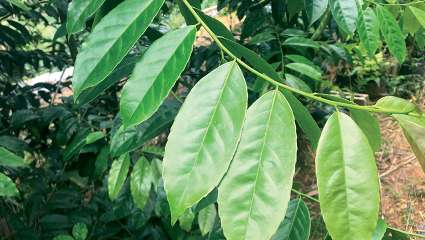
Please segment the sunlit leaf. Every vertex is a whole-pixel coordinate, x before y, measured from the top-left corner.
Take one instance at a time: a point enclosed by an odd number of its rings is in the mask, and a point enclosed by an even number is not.
[[[152,185],[151,180],[151,167],[147,159],[142,156],[136,163],[131,174],[130,185],[131,192],[133,200],[138,208],[143,210],[149,197],[151,186]]]
[[[329,0],[330,8],[333,16],[340,29],[346,33],[349,34],[353,33],[356,28],[357,21],[358,15],[358,10],[356,0]]]
[[[373,57],[380,44],[379,26],[379,22],[374,12],[371,8],[368,8],[364,10],[359,9],[358,27],[358,31],[361,43],[367,51],[369,57]]]
[[[125,181],[126,180],[129,169],[130,163],[130,158],[129,154],[124,154],[113,162],[111,168],[109,172],[108,181],[108,191],[110,199],[113,200],[117,198]]]

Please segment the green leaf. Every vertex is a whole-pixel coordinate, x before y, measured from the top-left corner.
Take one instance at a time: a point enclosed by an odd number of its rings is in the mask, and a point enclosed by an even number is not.
[[[53,238],[53,240],[74,240],[74,238],[68,235],[62,234],[60,235],[58,235]]]
[[[100,20],[119,4],[125,0],[106,0],[104,3],[96,13],[93,20],[92,28],[94,28],[100,21]]]
[[[101,150],[97,157],[96,156],[95,165],[94,176],[99,179],[104,173],[107,169],[108,168],[109,152],[109,146],[104,146]]]
[[[179,224],[181,228],[187,232],[190,232],[192,228],[193,221],[195,217],[195,216],[192,210],[190,208],[186,210],[182,216],[180,216],[179,220]]]
[[[405,41],[403,34],[397,22],[391,12],[384,7],[380,6],[376,7],[377,16],[379,21],[379,25],[383,36],[392,55],[394,55],[400,63],[404,62],[407,53]]]
[[[217,214],[216,208],[214,204],[211,204],[199,211],[198,218],[198,223],[202,236],[204,236],[211,232],[213,229],[215,221]]]
[[[302,75],[304,75],[312,79],[319,81],[321,80],[322,73],[315,68],[311,66],[301,63],[290,63],[284,66]]]
[[[421,9],[411,6],[408,7],[413,14],[421,25],[422,25],[423,28],[425,28],[425,11]]]
[[[104,80],[122,60],[147,28],[150,23],[159,11],[165,0],[147,0],[143,1],[135,0],[126,0],[120,4],[105,16],[96,26],[88,37],[77,57],[72,81],[75,99],[77,99],[83,90],[95,86]]]
[[[83,30],[85,26],[85,22],[101,7],[105,0],[72,0],[72,2],[68,5],[68,9],[66,26],[68,34],[73,34],[79,32]]]
[[[291,1],[291,2],[287,4],[287,10],[289,19],[292,19],[293,17],[298,15],[300,11],[304,8],[304,1],[297,0],[299,1]]]
[[[19,195],[19,193],[13,181],[8,177],[2,173],[0,173],[0,197],[14,197]]]
[[[151,186],[151,167],[147,159],[143,157],[141,157],[134,166],[131,176],[130,183],[130,187],[133,200],[135,204],[138,208],[143,210],[149,197]]]
[[[87,224],[82,223],[78,223],[74,225],[72,229],[72,234],[75,240],[85,240],[87,237],[88,233],[88,229],[86,225]]]
[[[288,85],[295,88],[305,92],[307,92],[311,93],[312,91],[310,87],[302,80],[295,76],[291,74],[285,74],[285,80]]]
[[[234,36],[224,24],[218,20],[203,13],[203,11],[195,8],[194,9],[203,22],[207,24],[207,25],[217,36],[225,38],[229,40],[235,40]]]
[[[287,39],[281,44],[284,46],[288,46],[293,47],[296,49],[300,47],[305,48],[311,48],[318,49],[320,48],[320,44],[310,39],[302,37],[291,37]]]
[[[367,142],[367,138],[359,127],[344,113],[336,112],[328,120],[323,130],[319,143],[316,159],[316,167],[317,181],[321,212],[327,228],[333,239],[349,240],[354,239],[370,239],[377,223],[379,208],[379,185],[376,165],[372,148]]]
[[[385,234],[387,229],[387,225],[385,221],[383,219],[379,219],[377,223],[377,225],[374,232],[373,231],[372,240],[382,240]]]
[[[227,239],[253,239],[257,240],[264,239],[270,239],[277,229],[285,215],[289,200],[295,168],[297,148],[297,144],[295,120],[291,108],[281,92],[274,90],[260,97],[248,110],[242,133],[241,139],[230,168],[219,187],[218,201],[219,213],[224,233]]]
[[[416,105],[404,99],[392,96],[387,96],[378,100],[374,106],[381,109],[388,111],[399,112],[403,112],[408,113],[413,111],[416,109]]]
[[[398,122],[403,130],[404,134],[410,145],[419,162],[422,168],[425,173],[425,117],[416,117],[407,115],[403,115],[395,114],[394,117]]]
[[[293,111],[297,122],[300,127],[306,135],[310,142],[313,148],[316,149],[317,145],[320,135],[320,129],[308,110],[292,93],[285,89],[283,89],[282,92],[289,103]],[[252,66],[257,70],[265,74],[274,80],[280,82],[284,82],[279,75],[269,63],[268,63],[256,53],[249,49],[237,43],[227,39],[219,37],[221,42],[234,54],[239,58],[244,58],[246,62]]]
[[[69,160],[76,155],[78,155],[81,149],[86,143],[86,139],[89,134],[89,129],[85,128],[83,129],[82,129],[76,134],[75,135],[65,149],[63,153],[63,157],[64,161],[68,161]]]
[[[9,3],[21,9],[22,10],[26,11],[30,11],[32,9],[30,8],[21,0],[7,0]]]
[[[304,0],[305,9],[309,20],[310,25],[317,21],[324,13],[325,12],[328,5],[328,0]]]
[[[129,170],[130,162],[130,158],[129,154],[124,154],[118,159],[113,162],[111,168],[109,172],[108,181],[108,190],[109,196],[111,200],[115,200],[117,198],[120,191],[127,177],[128,172]]]
[[[279,228],[272,238],[271,240],[307,240],[309,239],[311,224],[309,209],[301,198],[294,200],[290,200],[288,208],[285,218],[280,225]]]
[[[136,64],[134,72],[124,87],[122,93],[120,103],[120,114],[125,127],[134,126],[148,119],[159,107],[169,93],[186,66],[192,53],[192,46],[195,40],[196,28],[193,26],[188,26],[168,33],[153,43],[143,56],[141,60]]]
[[[154,115],[146,121],[139,125],[125,129],[123,126],[118,129],[112,137],[110,145],[111,155],[114,157],[119,156],[126,153],[134,150],[140,147],[147,141],[159,135],[170,128],[173,122],[178,110],[180,106],[180,102],[173,100],[166,100],[164,103]]]
[[[177,3],[181,14],[184,18],[186,23],[186,25],[195,25],[198,23],[196,19],[192,14],[190,11],[183,2],[182,0],[178,0]],[[201,9],[201,1],[199,0],[188,0],[188,3],[193,7],[199,9]]]
[[[365,135],[366,135],[367,139],[373,150],[375,152],[379,151],[379,150],[381,146],[381,139],[380,128],[378,120],[370,113],[366,111],[356,110],[352,109],[350,110],[351,116],[356,123],[362,130]]]
[[[340,29],[347,34],[350,34],[354,32],[356,28],[356,26],[358,15],[358,10],[356,0],[329,0],[330,8],[333,16]]]
[[[5,148],[4,147],[0,147],[0,166],[13,167],[22,167],[26,166],[25,160],[22,158],[16,155]]]
[[[137,62],[140,58],[140,56],[132,56],[130,55],[125,58],[104,81],[101,82],[97,85],[93,87],[83,90],[80,95],[76,98],[75,103],[81,106],[88,103],[92,101],[106,90],[121,80],[129,76]]]
[[[379,22],[377,17],[372,9],[368,7],[368,8],[363,11],[360,7],[359,12],[358,25],[358,31],[361,43],[367,51],[369,57],[373,57],[380,44],[379,26]]]
[[[403,11],[402,25],[403,33],[408,34],[406,33],[410,33],[413,36],[421,27],[421,25],[416,17],[410,9],[411,8],[406,8],[404,12]]]
[[[89,134],[86,138],[86,144],[91,144],[105,137],[105,133],[101,131],[95,131],[97,132],[93,132]]]
[[[176,118],[171,130],[165,149],[163,177],[173,223],[183,214],[186,209],[192,206],[214,189],[227,170],[237,145],[246,111],[247,101],[247,87],[242,72],[236,62],[229,62],[217,68],[199,81],[191,91]]]

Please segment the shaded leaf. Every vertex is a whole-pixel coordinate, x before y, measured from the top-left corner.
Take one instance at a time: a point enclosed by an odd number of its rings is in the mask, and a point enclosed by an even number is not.
[[[128,174],[130,163],[130,158],[129,154],[124,154],[118,159],[113,162],[111,168],[109,172],[108,181],[108,190],[109,196],[111,200],[115,200],[118,196],[118,195],[121,190],[122,186],[123,186]]]
[[[317,21],[324,13],[325,12],[328,5],[328,0],[304,0],[305,9],[310,23],[311,24]]]
[[[13,181],[8,177],[2,173],[0,173],[0,197],[14,197],[19,195],[19,193]]]
[[[310,235],[311,222],[310,217],[309,209],[301,198],[297,199],[291,200],[288,207],[285,218],[280,225],[277,231],[272,238],[272,240],[308,240]]]
[[[321,77],[322,73],[315,68],[305,64],[301,63],[290,63],[284,66],[302,75],[304,75],[312,79],[319,81],[321,80]]]
[[[2,147],[0,147],[0,166],[13,167],[22,167],[26,166],[25,160],[22,158],[18,156],[13,153]]]
[[[101,7],[105,0],[73,0],[68,6],[68,11],[67,16],[66,27],[68,34],[76,33],[83,30],[85,26],[85,23],[89,17],[90,17]]]
[[[98,132],[93,132],[89,134],[86,138],[86,144],[91,144],[105,137],[105,136],[104,132],[100,131],[96,131]]]
[[[382,219],[378,219],[378,222],[375,231],[374,231],[372,236],[372,240],[382,240],[385,234],[387,229],[387,225],[385,221]]]
[[[217,214],[216,208],[214,204],[211,204],[199,211],[198,218],[198,223],[202,236],[204,236],[211,232],[213,229],[215,221]]]
[[[87,238],[88,234],[88,229],[86,224],[82,223],[78,223],[74,225],[72,229],[72,234],[75,240],[85,240]]]
[[[141,157],[134,166],[131,176],[130,181],[130,185],[131,193],[133,200],[138,208],[143,210],[149,197],[151,186],[151,167],[149,163],[145,157]]]
[[[297,48],[301,47],[318,49],[320,48],[320,44],[310,39],[302,37],[291,37],[287,39],[281,44],[284,46],[288,46],[292,47]]]

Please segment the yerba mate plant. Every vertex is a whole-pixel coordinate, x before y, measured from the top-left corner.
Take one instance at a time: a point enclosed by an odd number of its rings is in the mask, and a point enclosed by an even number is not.
[[[164,187],[173,225],[179,220],[181,226],[190,226],[196,215],[201,233],[208,238],[216,225],[220,225],[226,239],[274,239],[307,240],[310,235],[310,213],[302,198],[290,200],[291,192],[320,203],[320,210],[330,237],[335,240],[357,240],[382,239],[387,231],[405,236],[425,237],[419,234],[406,232],[389,226],[379,217],[380,205],[379,179],[374,154],[381,148],[380,126],[372,113],[390,115],[398,122],[423,169],[425,170],[425,114],[414,103],[392,96],[381,97],[374,105],[358,105],[353,101],[320,92],[317,86],[325,82],[323,72],[306,56],[317,53],[338,54],[338,49],[321,40],[327,29],[332,28],[338,40],[347,45],[359,43],[358,54],[373,60],[378,52],[387,52],[401,64],[407,59],[406,35],[419,46],[423,41],[425,22],[425,5],[423,1],[400,3],[387,3],[369,0],[239,1],[218,1],[218,7],[236,11],[244,21],[240,35],[235,35],[218,20],[203,13],[198,0],[177,0],[180,11],[186,22],[186,26],[168,31],[143,50],[140,57],[133,54],[139,40],[152,32],[153,22],[167,4],[164,0],[73,0],[69,6],[66,27],[69,37],[87,28],[91,29],[76,58],[72,81],[74,103],[78,108],[90,103],[105,91],[125,78],[121,71],[131,72],[118,93],[121,124],[100,154],[109,155],[115,158],[108,174],[108,193],[111,200],[116,200],[125,185],[128,174],[131,195],[136,206],[143,210],[149,199],[151,184]],[[177,84],[183,76],[194,53],[196,34],[201,28],[207,32],[220,55],[220,65],[203,76],[183,99],[179,96]],[[299,134],[305,135],[315,153],[316,174],[319,198],[312,198],[292,188],[298,150],[307,146],[296,146]],[[150,161],[138,152],[142,147],[132,141],[137,130],[154,123],[172,126],[163,152],[147,151],[163,158]],[[331,106],[334,110],[322,130],[303,102],[307,99]],[[264,59],[256,52],[246,47],[243,43],[257,44],[265,41],[278,41],[277,58]],[[280,31],[256,33],[256,25],[270,12]],[[95,142],[106,137],[102,132],[87,133],[75,145],[81,146]],[[169,95],[173,95],[183,104],[177,113],[170,111]],[[11,188],[9,195],[14,195],[13,184],[6,176],[0,174],[0,181]],[[0,162],[7,166],[22,166],[21,158],[12,163]],[[67,151],[70,160],[75,154],[77,148]],[[298,54],[286,54],[294,50]]]

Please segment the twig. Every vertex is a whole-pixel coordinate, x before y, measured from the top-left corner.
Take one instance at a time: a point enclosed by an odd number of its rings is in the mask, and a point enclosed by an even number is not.
[[[413,156],[408,159],[408,160],[403,162],[388,170],[380,175],[378,176],[381,178],[382,178],[390,174],[407,164],[411,163],[411,162],[416,158]]]

